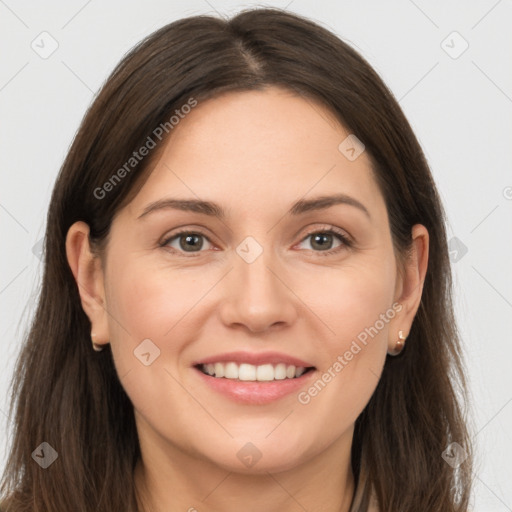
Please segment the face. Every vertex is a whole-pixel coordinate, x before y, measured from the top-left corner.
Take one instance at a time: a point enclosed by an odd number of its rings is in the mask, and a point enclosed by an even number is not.
[[[306,462],[329,447],[333,449],[350,444],[353,425],[376,388],[388,349],[393,346],[400,328],[400,284],[384,200],[373,177],[368,156],[364,151],[355,159],[342,143],[349,134],[322,105],[276,87],[261,91],[230,93],[198,104],[174,129],[161,157],[141,191],[114,219],[101,277],[105,303],[105,339],[110,341],[118,376],[134,406],[139,435],[167,451],[189,456],[238,472],[282,471]],[[218,212],[204,206],[193,211],[162,200],[215,202]],[[330,204],[309,204],[317,198],[341,195],[345,200]]]

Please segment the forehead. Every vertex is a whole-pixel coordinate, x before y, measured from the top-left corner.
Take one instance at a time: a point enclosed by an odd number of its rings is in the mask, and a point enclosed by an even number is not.
[[[271,87],[264,90],[229,92],[199,103],[174,126],[161,155],[144,186],[129,206],[132,215],[139,214],[144,205],[167,194],[175,197],[208,199],[225,204],[235,209],[238,214],[261,211],[262,204],[284,207],[304,197],[330,194],[334,192],[350,195],[363,202],[372,203],[374,208],[382,208],[384,203],[373,177],[370,159],[365,152],[353,161],[348,159],[339,147],[351,133],[336,120],[333,113],[319,102],[279,87]]]

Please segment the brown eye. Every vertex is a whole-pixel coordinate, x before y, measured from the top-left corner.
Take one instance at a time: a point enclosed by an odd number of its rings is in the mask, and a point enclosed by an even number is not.
[[[187,253],[196,253],[200,252],[204,245],[203,239],[206,239],[210,243],[209,239],[204,234],[191,231],[182,231],[177,233],[176,233],[169,237],[162,243],[162,247],[170,247],[175,251]]]
[[[331,249],[333,244],[333,235],[325,233],[315,233],[317,234],[310,235],[311,239],[311,244],[313,248],[318,248],[321,250],[327,249]]]
[[[322,255],[327,255],[339,252],[340,251],[351,246],[351,244],[347,236],[333,228],[330,229],[310,232],[302,241],[303,242],[311,238],[310,246],[312,251],[322,253]],[[337,239],[341,242],[333,248],[334,239]]]

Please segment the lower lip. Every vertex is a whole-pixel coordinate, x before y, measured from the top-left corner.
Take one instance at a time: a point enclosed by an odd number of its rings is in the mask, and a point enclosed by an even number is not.
[[[297,393],[301,388],[308,384],[311,378],[317,371],[311,370],[297,378],[269,381],[264,382],[256,381],[242,381],[224,378],[218,378],[207,375],[197,368],[192,368],[198,373],[200,378],[211,388],[220,393],[237,402],[246,404],[259,405],[270,403],[293,393]]]

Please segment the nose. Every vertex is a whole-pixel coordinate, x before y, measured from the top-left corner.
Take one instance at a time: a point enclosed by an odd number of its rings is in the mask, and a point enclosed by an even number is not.
[[[271,256],[271,251],[265,251],[254,261],[249,263],[236,254],[234,258],[234,267],[228,274],[223,284],[223,297],[220,304],[220,316],[224,324],[230,328],[242,326],[254,333],[261,333],[273,328],[282,327],[293,324],[298,315],[298,305],[300,301],[286,282],[286,277],[283,268]]]

